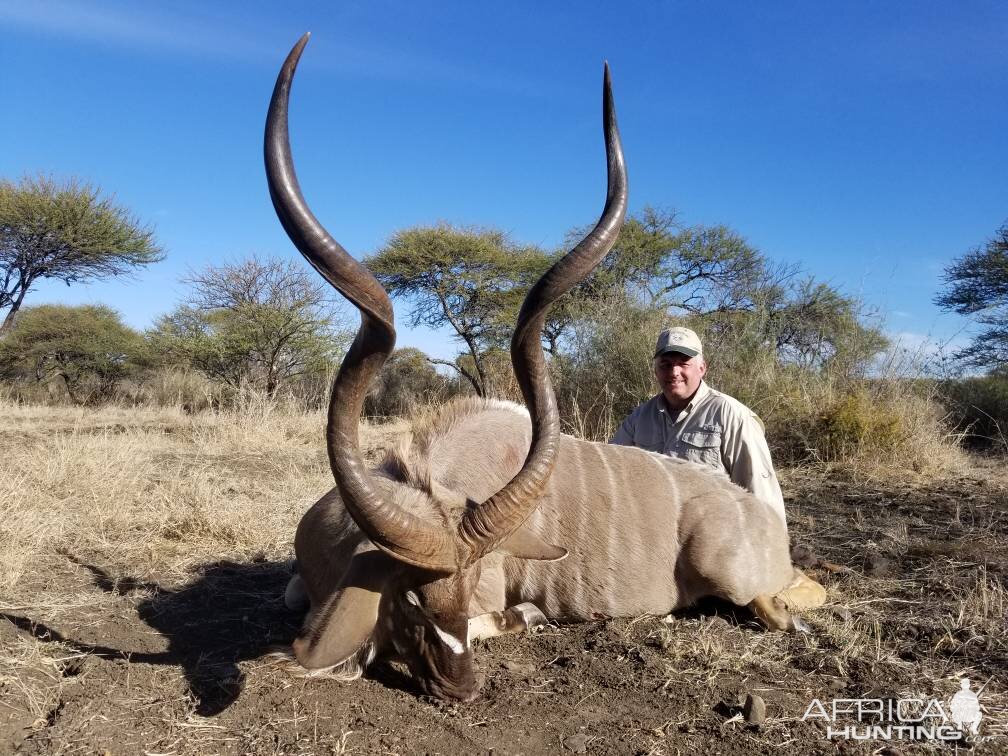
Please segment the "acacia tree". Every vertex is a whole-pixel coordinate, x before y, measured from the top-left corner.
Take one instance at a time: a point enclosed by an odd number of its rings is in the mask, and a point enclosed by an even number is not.
[[[972,317],[984,327],[969,346],[957,352],[956,357],[969,366],[999,370],[1008,366],[1008,224],[1006,222],[984,246],[972,249],[945,270],[944,280],[948,290],[934,299],[936,304],[946,310]]]
[[[849,377],[862,372],[872,359],[889,346],[889,341],[858,298],[846,295],[834,287],[806,277],[789,285],[777,301],[767,303],[767,325],[764,331],[773,341],[779,361],[812,370],[831,366],[835,372]]]
[[[592,322],[596,308],[610,315],[614,309],[627,313],[624,317],[651,320],[645,313],[663,314],[667,320],[688,319],[704,331],[713,343],[752,350],[774,349],[776,360],[814,369],[841,360],[852,370],[859,368],[888,344],[879,329],[868,323],[859,301],[826,284],[800,277],[796,267],[772,264],[742,236],[724,225],[682,227],[673,211],[647,207],[626,219],[616,244],[601,265],[577,291],[577,300],[567,308],[573,315],[564,327],[581,318]],[[573,229],[567,236],[572,241],[581,237],[585,229]]]
[[[612,317],[627,323],[658,323],[686,317],[729,352],[758,351],[777,361],[814,369],[842,362],[845,370],[857,371],[887,343],[878,329],[866,323],[859,301],[826,284],[798,278],[794,268],[772,265],[740,235],[724,226],[680,228],[673,212],[647,208],[627,219],[615,246],[588,280],[550,311],[542,337],[557,369],[573,370],[577,355],[595,328],[608,332]],[[500,231],[443,225],[402,230],[366,262],[392,296],[408,299],[412,326],[450,327],[466,348],[453,362],[432,360],[453,367],[481,395],[504,389],[500,369],[491,369],[495,356],[506,350],[520,302],[527,288],[559,254],[515,245]],[[568,246],[582,239],[587,229],[573,229],[567,236]]]
[[[537,247],[515,245],[502,231],[441,225],[430,227],[417,227],[399,231],[375,254],[365,259],[365,263],[393,297],[402,297],[410,302],[409,316],[413,327],[424,325],[433,328],[449,327],[464,345],[463,359],[451,361],[430,359],[435,363],[448,365],[465,378],[480,396],[487,396],[494,389],[485,364],[488,353],[508,344],[521,302],[527,289],[549,264],[551,257]]]
[[[617,242],[593,274],[578,290],[580,296],[589,300],[596,297],[609,298],[615,290],[623,290],[631,301],[646,309],[655,308],[686,315],[705,314],[709,312],[752,309],[771,291],[784,285],[796,272],[791,268],[772,265],[740,235],[724,225],[683,227],[679,224],[675,211],[646,207],[626,219]],[[567,243],[575,243],[584,236],[586,229],[577,227],[567,233]]]
[[[187,299],[174,312],[159,319],[150,335],[154,348],[169,360],[190,365],[208,377],[234,387],[249,385],[273,396],[280,387],[296,381],[325,373],[348,342],[348,333],[333,313],[333,300],[327,287],[297,262],[252,257],[240,262],[214,266],[190,274],[182,281],[192,287]]]
[[[43,382],[61,380],[71,401],[81,404],[104,400],[110,397],[120,381],[138,372],[147,362],[146,348],[141,336],[123,324],[118,313],[105,305],[72,306],[48,304],[21,309],[6,337],[0,343],[0,373],[7,379]]]
[[[16,184],[8,180],[0,180],[0,311],[7,310],[0,328],[0,335],[9,330],[16,314],[34,283],[43,278],[52,278],[71,283],[97,280],[128,273],[137,267],[163,259],[162,251],[155,241],[152,229],[139,223],[128,211],[102,196],[96,187],[72,179],[61,184],[45,176],[23,179]]]

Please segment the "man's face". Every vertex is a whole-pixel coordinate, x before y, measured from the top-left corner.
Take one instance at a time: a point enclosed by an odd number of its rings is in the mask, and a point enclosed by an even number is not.
[[[672,406],[680,406],[685,404],[696,391],[706,373],[706,364],[702,356],[689,357],[686,355],[674,352],[668,352],[656,357],[654,363],[656,380],[666,399]]]

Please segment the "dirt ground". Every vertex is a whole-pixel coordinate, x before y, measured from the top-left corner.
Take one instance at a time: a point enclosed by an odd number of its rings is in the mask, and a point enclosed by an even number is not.
[[[485,640],[476,653],[485,682],[481,698],[470,704],[449,705],[421,696],[395,664],[378,664],[368,678],[351,682],[293,677],[266,653],[294,639],[300,620],[280,599],[290,570],[281,548],[234,561],[204,560],[178,571],[136,577],[112,548],[59,547],[35,562],[0,602],[0,753],[37,754],[240,754],[474,754],[608,753],[622,754],[754,754],[1008,752],[1008,640],[1005,599],[1008,564],[1008,485],[999,462],[977,460],[974,470],[947,484],[850,483],[791,470],[783,475],[796,562],[828,588],[830,605],[803,615],[812,632],[787,635],[762,631],[744,611],[710,604],[666,618],[646,617],[544,629],[532,635]],[[828,739],[825,721],[803,717],[812,700],[934,698],[947,703],[963,677],[970,678],[982,704],[981,742],[928,743]],[[742,714],[747,694],[766,702],[765,718],[751,714]],[[63,596],[58,609],[33,596]],[[26,443],[11,430],[7,443]]]

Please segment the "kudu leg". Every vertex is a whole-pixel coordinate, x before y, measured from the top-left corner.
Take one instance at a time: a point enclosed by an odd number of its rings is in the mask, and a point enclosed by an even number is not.
[[[548,620],[542,612],[533,603],[522,603],[501,611],[490,612],[470,618],[468,626],[469,637],[470,641],[489,638],[501,635],[517,633],[547,624]]]

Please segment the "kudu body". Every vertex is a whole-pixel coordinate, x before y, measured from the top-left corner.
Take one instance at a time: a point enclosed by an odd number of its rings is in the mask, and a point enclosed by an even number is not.
[[[710,594],[750,608],[773,629],[793,627],[786,606],[821,604],[822,590],[790,565],[786,525],[772,510],[713,470],[641,450],[588,442],[560,434],[556,405],[539,340],[548,306],[590,273],[612,246],[626,214],[627,183],[606,68],[603,109],[609,177],[606,206],[596,228],[532,287],[521,310],[512,342],[512,361],[528,409],[504,401],[464,399],[445,406],[416,424],[410,443],[389,451],[381,465],[366,470],[358,452],[357,429],[365,390],[394,346],[391,305],[381,285],[337,244],[306,208],[294,175],[287,135],[287,102],[294,70],[308,35],[292,50],[278,78],[267,120],[265,147],[267,174],[274,205],[289,236],[314,267],[362,311],[362,327],[335,380],[329,410],[328,449],[337,485],[304,515],[294,540],[299,572],[286,591],[288,604],[311,608],[293,654],[306,669],[334,668],[345,677],[357,676],[376,655],[394,653],[407,663],[421,687],[437,697],[469,699],[477,694],[471,647],[472,639],[522,629],[546,618],[568,621],[669,612]]]

